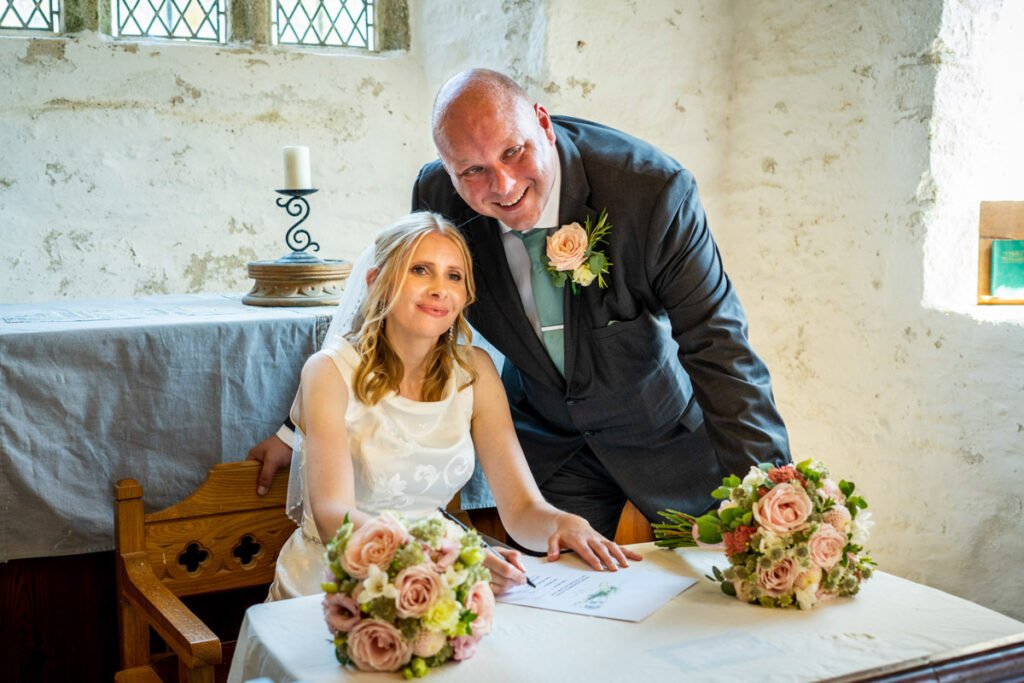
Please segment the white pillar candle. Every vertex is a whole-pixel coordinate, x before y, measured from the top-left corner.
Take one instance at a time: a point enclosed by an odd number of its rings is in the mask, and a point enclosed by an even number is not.
[[[305,146],[287,146],[283,148],[285,172],[285,182],[284,189],[295,190],[312,189],[309,154],[309,148]]]

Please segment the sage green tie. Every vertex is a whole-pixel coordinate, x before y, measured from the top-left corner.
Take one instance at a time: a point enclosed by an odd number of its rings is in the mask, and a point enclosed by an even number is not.
[[[533,229],[529,231],[516,233],[523,241],[530,258],[531,267],[530,272],[532,291],[542,331],[542,338],[549,355],[560,373],[564,375],[563,291],[552,283],[550,274],[547,268],[546,245],[547,229]]]

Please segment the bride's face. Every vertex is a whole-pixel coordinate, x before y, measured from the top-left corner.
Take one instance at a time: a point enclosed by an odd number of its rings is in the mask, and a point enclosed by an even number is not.
[[[390,336],[394,334],[429,337],[435,339],[448,331],[465,305],[468,297],[466,282],[466,265],[459,247],[450,239],[438,233],[432,232],[422,238],[411,256],[403,280],[395,297],[394,305],[387,316],[386,333]]]

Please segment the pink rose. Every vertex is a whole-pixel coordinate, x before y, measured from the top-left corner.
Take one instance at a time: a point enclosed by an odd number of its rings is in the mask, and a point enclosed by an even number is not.
[[[760,525],[777,534],[785,534],[802,529],[806,526],[808,518],[813,508],[812,502],[806,492],[801,488],[788,483],[783,483],[775,486],[753,505],[753,513],[754,517]]]
[[[473,636],[458,636],[452,640],[453,650],[453,659],[457,661],[462,661],[471,658],[475,653],[477,645],[482,637],[475,635]]]
[[[342,632],[347,633],[361,621],[361,614],[358,602],[348,595],[342,593],[327,594],[323,603],[325,620],[332,635]]]
[[[475,613],[478,617],[470,623],[474,636],[482,636],[491,632],[493,620],[493,613],[495,605],[495,598],[488,582],[479,581],[470,588],[466,598],[466,608]]]
[[[758,570],[758,582],[764,594],[773,597],[778,597],[791,591],[798,573],[798,568],[793,558],[785,558],[768,569]]]
[[[399,521],[386,513],[367,522],[354,532],[349,540],[341,559],[342,565],[348,574],[355,578],[367,578],[369,564],[376,564],[381,570],[386,570],[396,550],[405,543],[408,537],[406,530]]]
[[[435,550],[425,546],[424,549],[428,557],[432,568],[439,573],[444,573],[458,559],[461,549],[460,543],[456,541],[447,539],[442,541],[440,549]]]
[[[412,654],[419,657],[430,657],[436,654],[443,647],[447,640],[447,636],[443,633],[424,629],[419,634],[414,641],[412,645]]]
[[[822,518],[825,523],[830,525],[840,532],[846,532],[852,519],[849,511],[845,506],[837,505],[824,513]]]
[[[348,637],[348,654],[359,669],[367,671],[395,671],[410,661],[412,654],[412,648],[394,625],[375,619],[364,619],[352,629]]]
[[[427,565],[414,565],[403,570],[395,577],[394,584],[398,594],[396,600],[396,612],[401,617],[419,617],[425,614],[434,603],[440,598],[444,588],[438,574]]]
[[[808,542],[811,562],[825,570],[831,569],[841,558],[847,539],[845,535],[830,524],[823,524],[811,536]]]
[[[824,497],[834,500],[838,506],[845,505],[846,501],[845,495],[841,491],[837,483],[831,479],[827,478],[820,481],[819,492]]]
[[[585,229],[578,223],[573,223],[562,227],[547,238],[547,254],[550,266],[559,271],[572,271],[579,267],[584,261],[588,244],[588,238]]]

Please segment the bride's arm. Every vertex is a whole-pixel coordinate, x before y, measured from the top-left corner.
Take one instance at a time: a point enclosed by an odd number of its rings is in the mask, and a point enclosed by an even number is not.
[[[474,386],[472,429],[473,442],[494,496],[503,525],[522,546],[536,550],[547,550],[549,560],[556,560],[561,549],[570,548],[595,569],[606,568],[614,572],[620,566],[628,566],[627,559],[640,559],[640,555],[621,547],[597,533],[582,517],[558,510],[544,500],[530,471],[515,433],[503,385],[489,356],[484,351],[474,348],[475,367],[480,377]]]
[[[354,475],[344,418],[349,400],[347,387],[332,359],[324,353],[315,353],[306,363],[302,371],[300,389],[296,400],[299,404],[300,426],[304,434],[306,459],[306,477],[311,509],[320,537],[325,543],[331,539],[347,513],[357,528],[369,518],[355,507]]]

